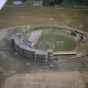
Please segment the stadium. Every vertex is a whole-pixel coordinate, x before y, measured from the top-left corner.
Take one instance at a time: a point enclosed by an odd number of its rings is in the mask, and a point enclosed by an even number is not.
[[[32,56],[32,58],[36,63],[38,58],[38,60],[42,60],[47,63],[51,57],[52,58],[55,59],[55,56],[64,55],[72,55],[72,58],[74,55],[75,59],[77,57],[82,57],[82,56],[87,54],[87,52],[83,53],[81,50],[79,53],[79,49],[80,49],[82,44],[86,45],[87,43],[87,37],[88,39],[87,33],[73,28],[67,27],[56,25],[53,26],[49,25],[41,25],[39,26],[40,25],[31,27],[30,26],[26,27],[27,26],[21,27],[15,27],[13,31],[9,34],[9,38],[8,39],[12,41],[10,41],[14,52],[16,52],[16,54],[27,57],[31,58]],[[84,51],[86,51],[85,49]]]

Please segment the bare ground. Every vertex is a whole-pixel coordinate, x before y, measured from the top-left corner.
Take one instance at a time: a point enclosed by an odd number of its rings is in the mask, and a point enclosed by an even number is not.
[[[35,73],[31,74],[16,75],[15,76],[8,78],[5,82],[4,86],[1,88],[86,88],[84,81],[83,82],[82,77],[80,73],[78,72],[56,72],[52,73],[54,72],[50,73],[50,72],[48,73],[39,73],[33,74]]]

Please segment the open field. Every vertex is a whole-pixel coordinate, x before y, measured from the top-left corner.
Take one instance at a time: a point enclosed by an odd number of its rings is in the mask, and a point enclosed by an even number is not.
[[[87,20],[88,16],[87,9],[73,9],[65,8],[67,9],[62,8],[58,9],[60,8],[55,8],[49,7],[51,8],[45,7],[46,8],[40,7],[42,8],[36,7],[31,8],[33,7],[8,7],[7,9],[7,7],[3,9],[0,13],[0,28],[20,25],[28,25],[43,24],[48,23],[48,24],[50,23],[61,24],[70,26],[82,29],[83,30],[87,31],[88,29],[87,30],[88,26],[87,24],[88,22],[88,18]]]

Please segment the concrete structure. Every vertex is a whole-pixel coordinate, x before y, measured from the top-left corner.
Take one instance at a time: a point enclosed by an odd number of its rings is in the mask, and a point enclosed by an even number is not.
[[[46,27],[48,26],[44,27],[39,27],[41,28],[37,27],[36,27],[29,29],[32,34],[29,35],[31,35],[28,39],[26,35],[26,34],[28,31],[29,30],[25,31],[22,29],[21,31],[20,28],[11,32],[9,35],[9,39],[11,44],[14,51],[15,53],[16,51],[16,54],[30,58],[33,58],[31,59],[35,61],[33,62],[49,63],[47,62],[52,60],[51,59],[53,60],[55,57],[53,56],[57,55],[55,56],[60,55],[76,55],[77,56],[78,55],[77,51],[64,51],[54,52],[51,50],[41,50],[33,48],[33,46],[34,46],[37,41],[38,43],[39,38],[41,35],[42,31],[38,29],[46,28],[50,28],[48,29],[56,27],[54,28],[60,28],[57,26],[51,26],[53,27],[50,26]],[[70,29],[68,28],[69,31],[73,31],[73,29]],[[35,30],[38,32],[34,32],[34,36],[33,33],[34,29]],[[38,36],[35,34],[38,33]],[[82,33],[81,31],[80,33]]]
[[[19,55],[24,56],[30,58],[31,58],[35,61],[33,62],[39,62],[46,63],[46,62],[48,58],[48,52],[47,51],[39,50],[35,49],[31,47],[32,45],[32,43],[29,47],[28,40],[26,40],[24,35],[22,34],[25,34],[21,31],[14,33],[10,33],[12,34],[8,37],[10,37],[10,42],[12,46],[14,51]]]

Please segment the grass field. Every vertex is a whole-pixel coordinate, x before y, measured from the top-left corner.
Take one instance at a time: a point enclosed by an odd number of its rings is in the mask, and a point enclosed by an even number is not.
[[[87,9],[82,9],[84,10],[78,9],[74,9],[66,8],[68,9],[62,8],[64,9],[55,8],[49,7],[51,8],[45,7],[40,7],[42,8],[36,7],[6,7],[1,10],[3,11],[0,11],[0,28],[10,27],[12,26],[27,25],[43,24],[54,23],[61,24],[73,27],[77,27],[77,28],[81,27],[82,30],[86,30],[87,32],[88,28],[88,13]]]
[[[36,48],[42,49],[46,49],[44,50],[49,49],[53,49],[55,51],[64,51],[73,50],[75,47],[75,41],[69,37],[63,35],[58,31],[51,31],[47,32],[49,31],[44,31],[42,34],[42,35],[39,42],[37,43]]]

